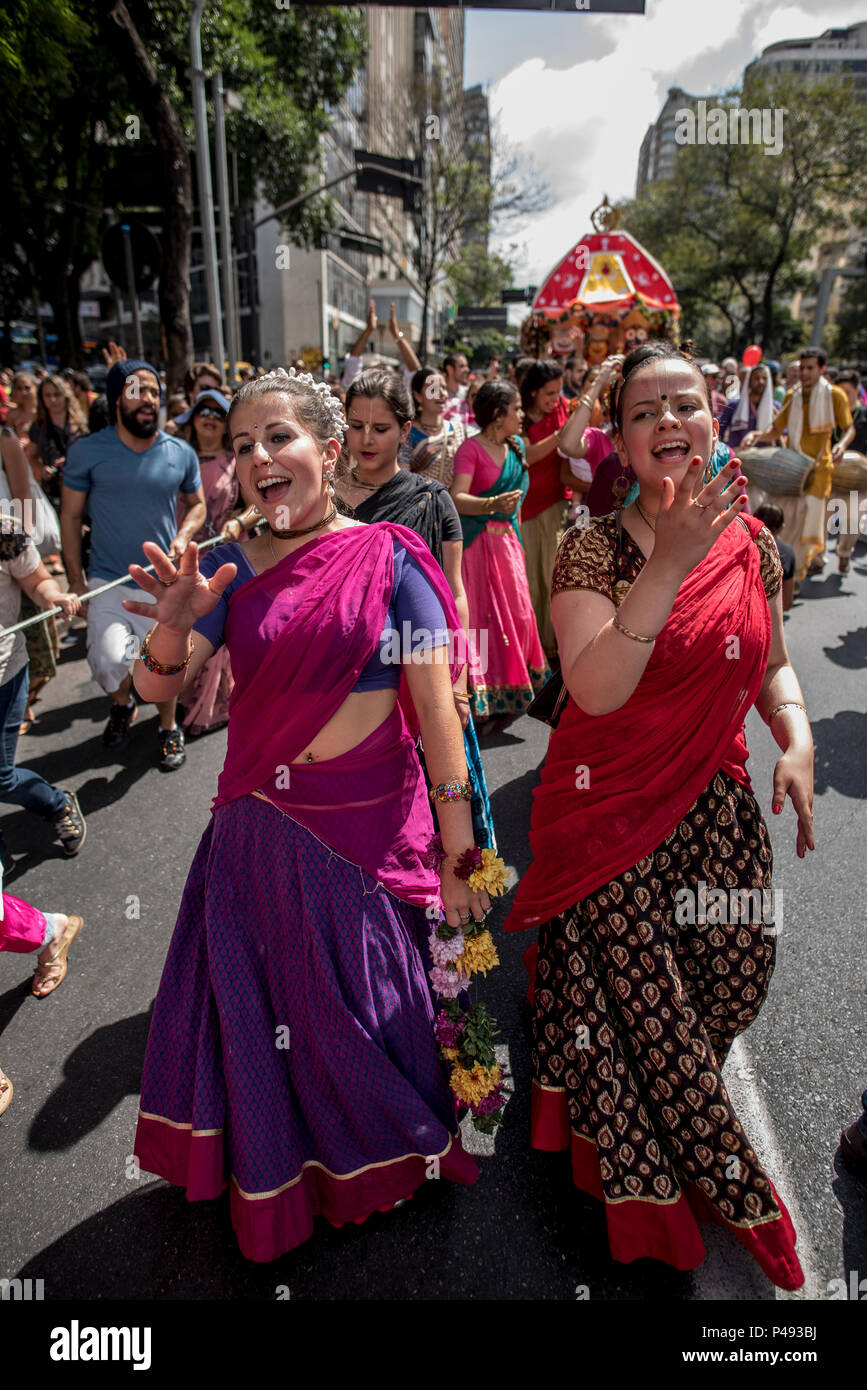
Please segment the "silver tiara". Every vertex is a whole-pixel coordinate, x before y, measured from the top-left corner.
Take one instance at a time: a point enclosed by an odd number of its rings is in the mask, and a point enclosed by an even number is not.
[[[293,366],[286,370],[278,366],[257,380],[262,381],[274,381],[278,383],[293,380],[307,388],[312,389],[320,398],[327,410],[331,420],[333,435],[342,445],[346,429],[346,421],[342,405],[326,382],[317,382],[311,374],[306,372],[297,372]]]

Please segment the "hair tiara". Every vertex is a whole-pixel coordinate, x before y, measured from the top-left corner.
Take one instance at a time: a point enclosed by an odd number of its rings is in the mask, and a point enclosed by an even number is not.
[[[306,372],[299,372],[293,367],[287,368],[277,367],[255,381],[257,385],[266,382],[272,382],[279,387],[293,381],[316,393],[330,417],[334,436],[342,446],[346,429],[346,422],[342,405],[326,382],[317,382],[311,374]]]

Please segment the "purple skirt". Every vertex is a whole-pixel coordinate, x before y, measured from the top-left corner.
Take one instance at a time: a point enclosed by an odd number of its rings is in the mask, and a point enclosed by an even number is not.
[[[428,924],[424,910],[396,900],[363,870],[344,861],[288,816],[250,795],[218,808],[204,834],[189,875],[158,993],[145,1058],[135,1152],[142,1168],[185,1188],[188,1201],[215,1198],[229,1185],[232,1219],[243,1255],[256,1261],[270,1261],[310,1237],[315,1213],[337,1225],[360,1220],[411,1195],[429,1176],[472,1184],[478,1175],[475,1161],[462,1149],[453,1099],[433,1036],[434,1005],[426,973]]]

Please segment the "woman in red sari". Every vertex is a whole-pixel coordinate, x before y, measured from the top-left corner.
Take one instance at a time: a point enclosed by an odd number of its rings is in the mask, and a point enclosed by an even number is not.
[[[779,814],[788,794],[798,815],[797,854],[812,850],[812,739],[801,692],[783,638],[780,562],[767,528],[744,514],[744,482],[738,460],[698,490],[717,435],[706,386],[693,363],[667,344],[648,344],[628,356],[617,402],[615,443],[640,482],[635,504],[566,534],[558,553],[553,584],[553,612],[569,699],[551,740],[531,819],[532,865],[519,886],[507,928],[540,928],[534,994],[532,1144],[544,1150],[570,1149],[575,1185],[604,1200],[612,1256],[624,1263],[646,1255],[689,1270],[705,1256],[695,1217],[712,1217],[731,1230],[775,1283],[790,1290],[803,1284],[791,1221],[739,1123],[720,1073],[733,1040],[754,1020],[764,999],[774,964],[775,932],[769,897],[772,857],[768,834],[747,775],[744,718],[754,703],[783,751],[774,773],[773,806]]]
[[[548,660],[556,655],[556,639],[551,619],[550,589],[555,556],[566,518],[566,491],[560,477],[564,459],[558,452],[561,432],[569,419],[570,405],[562,395],[563,367],[548,358],[532,364],[520,387],[524,419],[525,459],[529,472],[529,488],[521,508],[520,519],[530,595],[544,652]]]

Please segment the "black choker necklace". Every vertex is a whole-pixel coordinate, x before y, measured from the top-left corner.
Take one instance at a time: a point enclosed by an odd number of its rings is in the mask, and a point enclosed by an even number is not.
[[[318,522],[311,526],[305,528],[285,530],[286,531],[277,530],[269,526],[270,534],[274,537],[281,539],[291,539],[317,531],[332,521],[337,515],[336,508],[332,505],[330,512]]]

